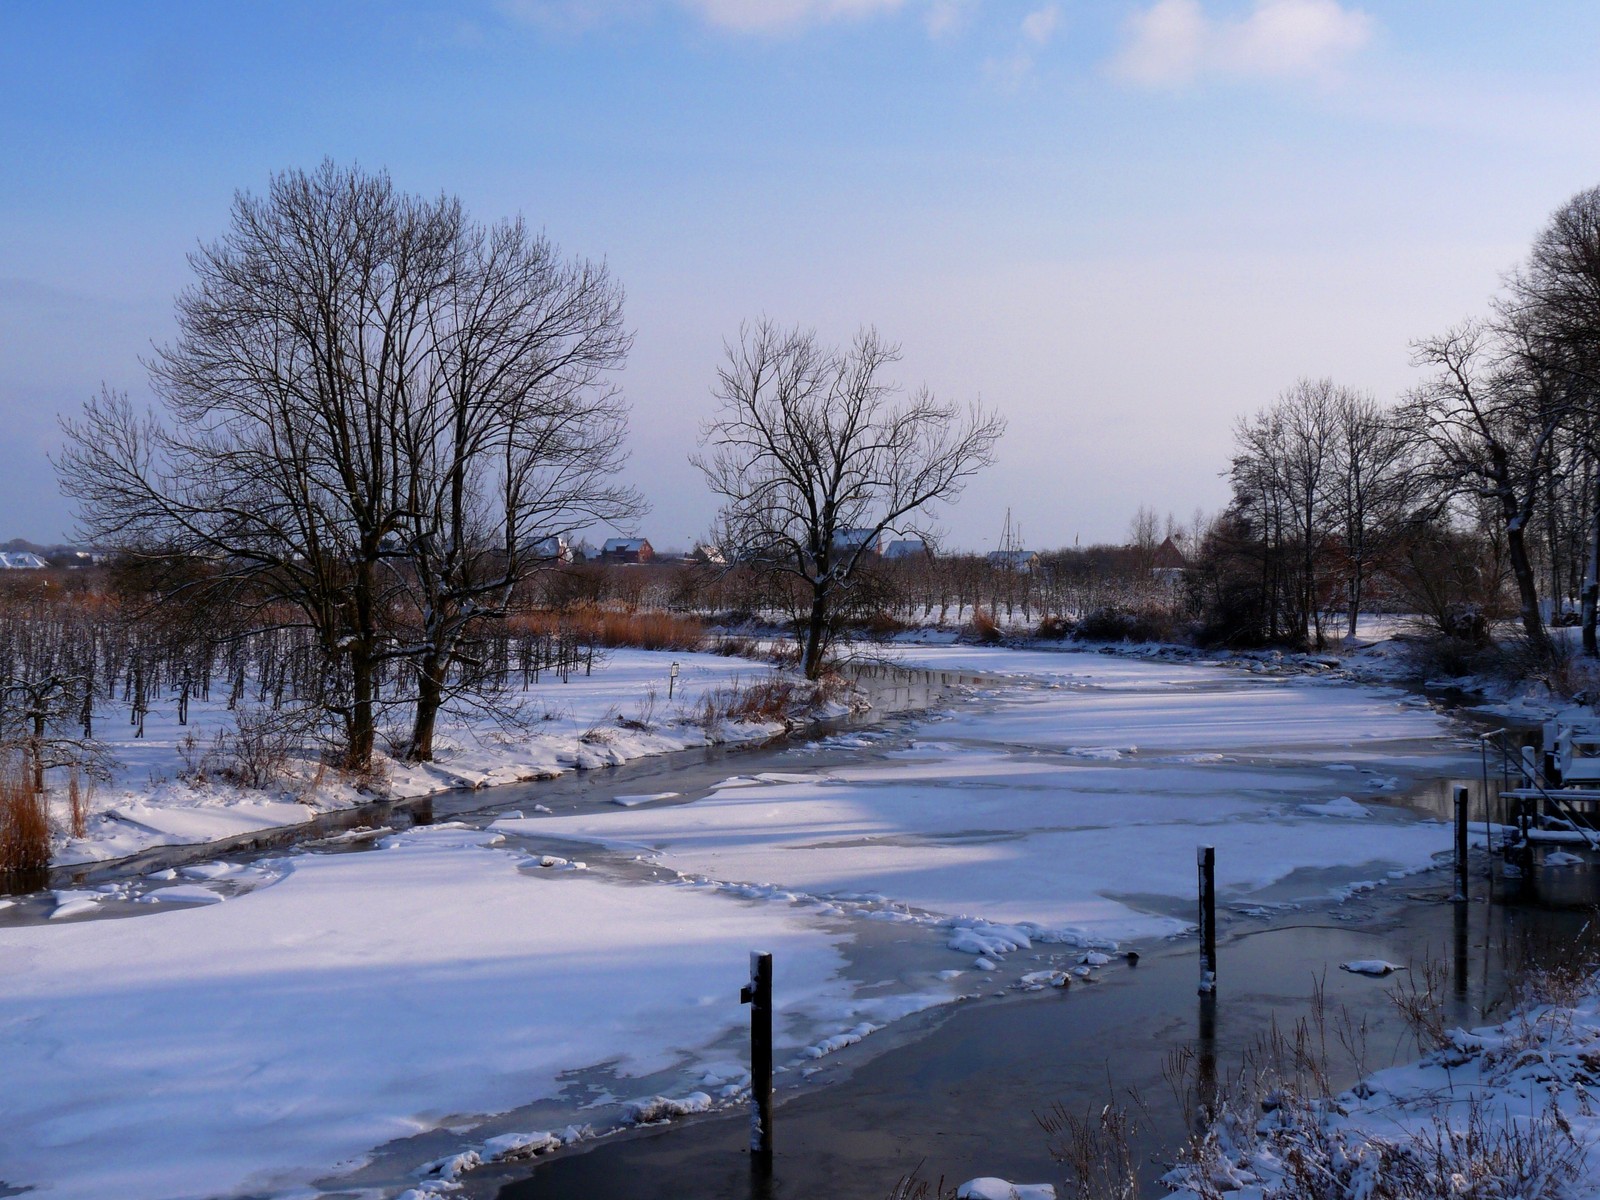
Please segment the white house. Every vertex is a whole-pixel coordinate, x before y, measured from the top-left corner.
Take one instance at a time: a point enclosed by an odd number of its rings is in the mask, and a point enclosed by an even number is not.
[[[32,570],[45,569],[49,566],[42,558],[30,552],[0,552],[0,569],[11,570]]]
[[[572,562],[574,557],[572,548],[564,536],[553,536],[542,539],[535,544],[532,552],[539,558],[568,563]]]

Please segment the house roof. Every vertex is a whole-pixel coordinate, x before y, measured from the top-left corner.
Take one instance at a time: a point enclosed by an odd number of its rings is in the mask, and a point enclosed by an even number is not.
[[[649,546],[648,538],[610,538],[604,544],[603,553],[621,553],[638,552]]]
[[[899,539],[890,542],[884,552],[884,557],[890,559],[913,557],[919,554],[928,553],[928,547],[922,539]]]
[[[877,538],[877,531],[869,529],[843,528],[835,531],[833,535],[833,544],[837,546],[864,546],[871,545]]]
[[[1187,567],[1187,560],[1175,543],[1173,538],[1169,536],[1164,541],[1156,550],[1152,559],[1152,566],[1157,569],[1181,569]]]

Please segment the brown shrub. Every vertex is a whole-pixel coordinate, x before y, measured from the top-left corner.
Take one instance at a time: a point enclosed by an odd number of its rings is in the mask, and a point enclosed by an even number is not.
[[[553,636],[564,633],[606,648],[630,647],[652,650],[697,651],[704,648],[708,640],[705,623],[694,617],[660,611],[632,611],[594,606],[582,606],[560,613],[548,609],[518,613],[508,620],[513,631]]]
[[[994,644],[1002,641],[1002,635],[994,617],[980,608],[976,608],[968,631],[970,636],[980,644]]]
[[[35,870],[48,866],[50,857],[50,824],[44,796],[35,792],[23,771],[13,768],[0,775],[0,870]]]

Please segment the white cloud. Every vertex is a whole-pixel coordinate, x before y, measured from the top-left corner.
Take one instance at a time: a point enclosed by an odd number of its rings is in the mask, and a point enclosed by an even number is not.
[[[679,7],[710,27],[740,33],[784,33],[815,25],[887,14],[903,8],[905,0],[498,0],[499,9],[514,20],[568,32],[578,32],[619,21],[638,18],[663,7]],[[936,18],[930,16],[930,32]]]
[[[1334,0],[1256,0],[1248,15],[1235,19],[1208,16],[1199,0],[1160,0],[1129,19],[1126,42],[1111,64],[1113,73],[1133,83],[1155,87],[1179,86],[1208,75],[1241,78],[1330,78],[1343,61],[1370,42],[1375,23],[1367,13]]]
[[[951,35],[961,29],[967,22],[972,0],[932,0],[927,9],[925,23],[929,36],[936,39]]]
[[[1061,10],[1059,4],[1050,3],[1030,12],[1023,20],[1021,28],[1025,39],[1037,46],[1043,46],[1051,40],[1061,24]]]
[[[679,0],[710,26],[738,32],[783,32],[810,25],[865,18],[894,11],[902,7],[902,0]]]

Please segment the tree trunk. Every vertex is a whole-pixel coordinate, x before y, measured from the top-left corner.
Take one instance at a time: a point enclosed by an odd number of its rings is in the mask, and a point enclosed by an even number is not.
[[[33,718],[33,736],[30,752],[33,780],[33,791],[35,795],[43,795],[45,790],[43,751],[45,735],[45,717],[37,714]]]
[[[1532,645],[1541,652],[1548,647],[1548,641],[1539,608],[1535,575],[1526,547],[1523,530],[1519,522],[1510,522],[1507,532],[1507,546],[1509,562],[1518,588],[1520,613],[1525,633]]]
[[[822,659],[825,648],[825,637],[828,613],[828,601],[826,592],[821,588],[815,588],[807,626],[805,643],[802,660],[802,669],[806,679],[815,680],[821,677]]]
[[[1589,657],[1600,657],[1600,646],[1597,642],[1597,615],[1600,611],[1600,494],[1594,497],[1594,510],[1591,516],[1590,548],[1581,601],[1582,611],[1582,644],[1584,654]]]
[[[434,759],[434,736],[438,713],[442,703],[443,689],[443,672],[436,657],[431,656],[418,664],[418,678],[413,729],[407,752],[409,762],[428,762]]]
[[[363,775],[371,770],[375,743],[376,673],[372,654],[367,646],[358,646],[352,650],[351,660],[352,678],[352,700],[347,725],[346,769]]]

